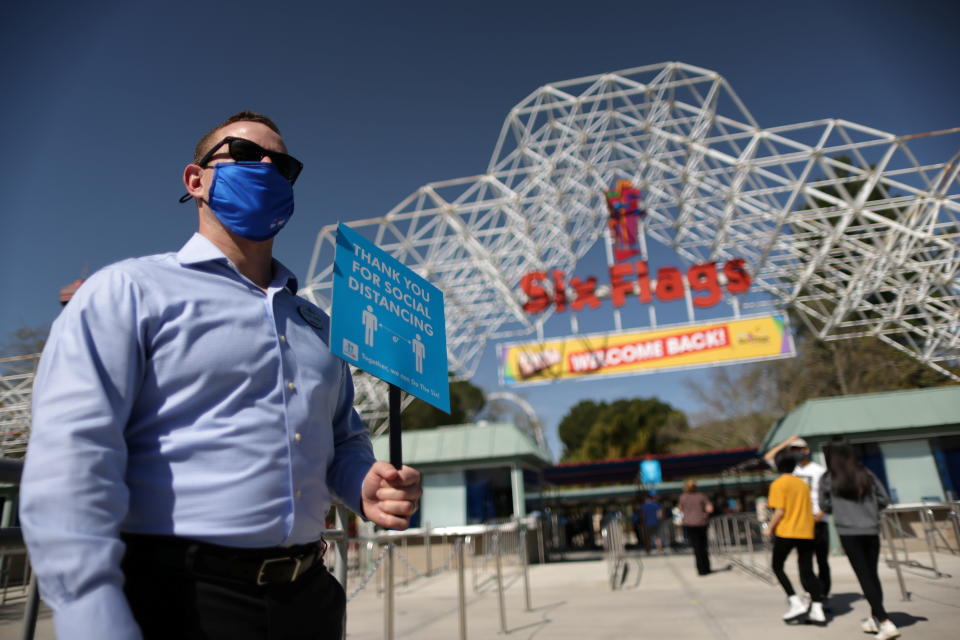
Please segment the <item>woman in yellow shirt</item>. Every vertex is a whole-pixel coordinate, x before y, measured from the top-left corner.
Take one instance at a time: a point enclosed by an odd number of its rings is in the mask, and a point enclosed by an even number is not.
[[[769,487],[768,505],[774,512],[767,530],[768,535],[773,534],[772,569],[788,597],[789,609],[782,617],[787,624],[807,622],[823,626],[827,623],[823,610],[819,583],[813,571],[813,559],[815,551],[814,534],[814,521],[809,487],[804,480],[792,474],[798,461],[797,454],[787,449],[776,455],[776,468],[781,474]],[[792,584],[784,570],[784,565],[789,552],[797,548],[798,568],[802,585],[810,595],[812,603],[808,606],[795,592]]]

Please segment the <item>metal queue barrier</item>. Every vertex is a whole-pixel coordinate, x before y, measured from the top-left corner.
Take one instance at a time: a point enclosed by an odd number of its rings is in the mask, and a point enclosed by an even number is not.
[[[467,640],[467,569],[470,564],[472,592],[477,593],[492,589],[497,595],[500,632],[507,633],[506,578],[505,564],[513,568],[513,578],[522,582],[525,612],[532,610],[529,574],[528,544],[532,542],[542,549],[539,518],[534,517],[494,524],[433,528],[427,527],[397,531],[380,531],[370,535],[348,538],[339,529],[333,537],[326,531],[323,538],[335,543],[328,550],[326,561],[347,592],[348,614],[350,601],[371,584],[383,599],[383,635],[386,640],[395,639],[395,602],[398,584],[404,586],[417,579],[428,578],[450,569],[457,570],[458,638]],[[434,563],[433,552],[437,547],[447,555],[439,565]],[[420,568],[410,559],[415,548],[423,554]],[[535,540],[530,540],[530,534],[537,534]]]
[[[626,552],[626,531],[627,523],[622,513],[618,512],[611,516],[601,528],[601,535],[609,582],[612,590],[620,589],[625,584],[630,573],[630,567],[634,566],[634,587],[639,585],[643,570],[643,562],[639,552],[632,553]]]
[[[760,522],[754,513],[737,513],[720,515],[711,518],[709,525],[709,542],[711,553],[721,557],[734,566],[770,584],[775,584],[776,580],[771,568],[772,552],[772,545],[764,536],[765,524]]]
[[[940,571],[937,561],[937,552],[947,552],[953,555],[960,555],[960,502],[955,501],[891,506],[881,512],[881,529],[883,556],[888,566],[895,569],[903,601],[911,599],[903,577],[903,566],[931,572],[934,578],[950,578],[949,574]],[[930,559],[930,566],[910,558],[910,546],[924,548]],[[914,523],[920,527],[920,534],[914,529]],[[947,533],[952,533],[953,541],[948,538]]]

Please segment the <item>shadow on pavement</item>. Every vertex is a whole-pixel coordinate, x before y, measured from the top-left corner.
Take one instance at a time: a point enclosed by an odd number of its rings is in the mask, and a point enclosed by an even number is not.
[[[914,625],[918,622],[924,622],[929,620],[927,617],[917,616],[902,612],[888,612],[889,618],[898,628],[902,628]]]
[[[833,616],[842,616],[850,613],[854,610],[852,604],[864,598],[860,593],[848,592],[850,593],[836,593],[830,594],[828,604]]]

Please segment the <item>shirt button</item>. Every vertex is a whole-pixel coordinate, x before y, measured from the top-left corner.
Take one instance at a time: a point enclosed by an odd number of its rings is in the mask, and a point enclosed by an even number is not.
[[[296,442],[300,442],[302,437],[300,433],[298,432],[294,434],[294,439]]]
[[[289,390],[293,391],[294,390],[296,389],[296,385],[292,382],[288,382],[287,386]]]
[[[301,490],[296,490],[295,494],[294,494],[296,499],[300,499],[302,493]]]
[[[280,335],[279,337],[279,341],[282,343],[286,343],[286,339],[285,335]]]

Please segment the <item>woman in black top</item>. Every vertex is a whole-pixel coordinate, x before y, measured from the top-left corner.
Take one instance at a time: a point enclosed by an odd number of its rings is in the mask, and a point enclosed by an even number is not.
[[[860,462],[850,444],[842,440],[836,440],[825,448],[827,471],[821,479],[819,490],[820,506],[823,511],[832,514],[842,546],[849,560],[871,609],[871,616],[862,622],[863,631],[876,634],[877,640],[887,640],[900,636],[899,631],[889,618],[883,606],[882,589],[878,575],[880,511],[891,502],[880,480]]]

